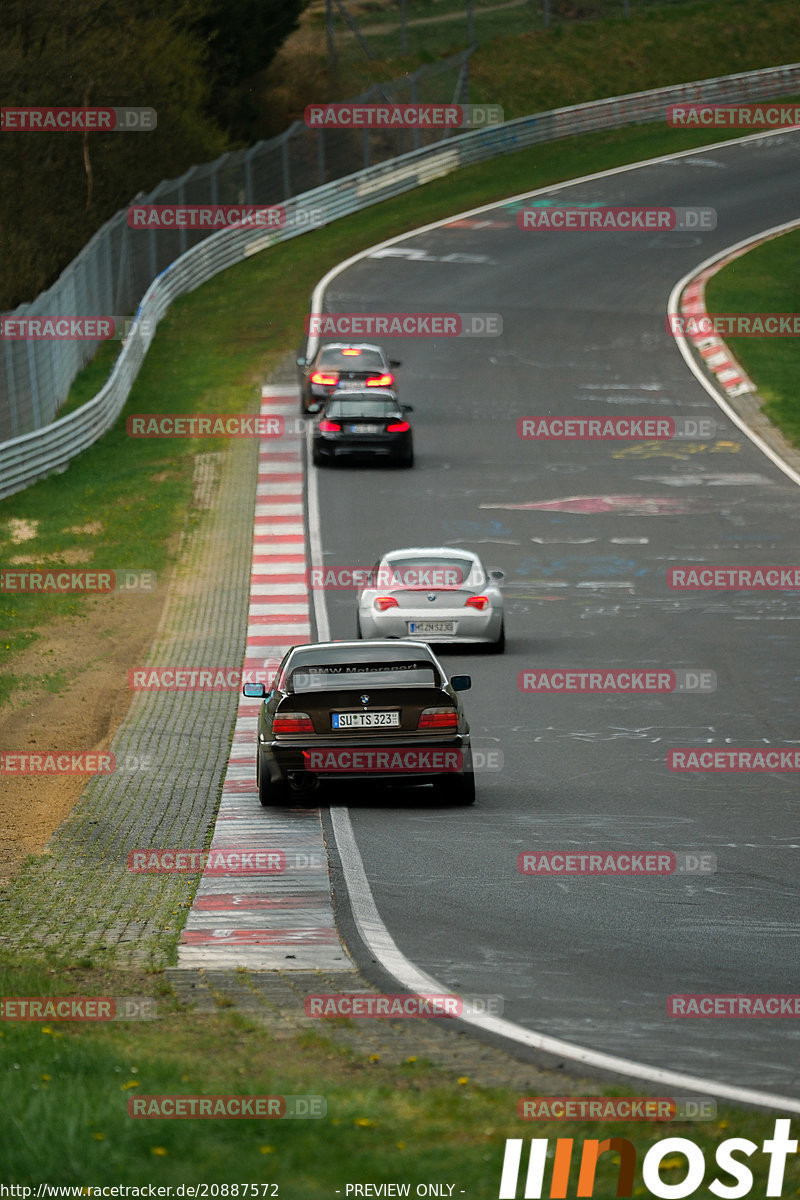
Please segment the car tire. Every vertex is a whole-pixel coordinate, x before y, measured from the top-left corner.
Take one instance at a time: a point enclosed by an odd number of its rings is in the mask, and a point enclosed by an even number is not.
[[[475,803],[476,795],[475,788],[474,771],[471,770],[445,777],[439,781],[437,785],[440,796],[448,802],[457,805],[471,805]]]
[[[323,465],[324,460],[322,456],[312,451],[312,465],[319,466]]]
[[[401,466],[405,468],[412,468],[414,465],[414,456],[413,452],[401,461]]]
[[[489,644],[490,653],[500,654],[504,652],[505,646],[505,631],[504,624],[503,622],[498,639],[493,643]]]
[[[274,783],[264,765],[260,751],[257,751],[256,766],[257,785],[258,789],[260,804],[264,807],[286,803],[286,785],[279,783]]]

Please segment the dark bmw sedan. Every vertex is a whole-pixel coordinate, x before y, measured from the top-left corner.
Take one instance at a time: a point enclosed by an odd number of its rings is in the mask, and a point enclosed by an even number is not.
[[[412,410],[411,406],[401,405],[392,391],[336,391],[327,402],[313,433],[312,458],[315,465],[345,458],[385,459],[406,467],[413,467],[413,435],[406,414]]]
[[[289,803],[300,792],[310,792],[326,781],[365,781],[381,784],[433,784],[442,798],[457,804],[470,805],[476,800],[468,724],[457,694],[471,687],[469,675],[448,676],[426,643],[397,640],[379,640],[368,642],[324,642],[291,648],[283,659],[269,693],[263,683],[248,683],[242,688],[245,696],[263,699],[257,720],[256,775],[261,805]]]

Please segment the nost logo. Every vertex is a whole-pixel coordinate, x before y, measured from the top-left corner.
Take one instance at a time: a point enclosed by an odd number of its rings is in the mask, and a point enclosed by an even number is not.
[[[549,1139],[530,1139],[523,1191],[519,1190],[524,1140],[515,1138],[506,1139],[498,1196],[500,1200],[539,1200],[543,1197],[562,1198],[567,1196],[573,1164],[573,1138],[557,1138],[553,1147]],[[641,1184],[636,1190],[663,1200],[677,1200],[699,1194],[706,1175],[705,1153],[694,1141],[683,1137],[667,1137],[656,1142],[647,1151],[641,1163]],[[616,1197],[632,1197],[638,1162],[636,1148],[628,1138],[611,1137],[602,1140],[586,1138],[581,1145],[575,1197],[609,1197],[608,1190],[595,1191],[597,1165],[603,1155],[610,1152],[618,1163]],[[758,1143],[740,1138],[728,1138],[718,1143],[714,1149],[715,1163],[726,1176],[733,1176],[734,1184],[718,1178],[704,1184],[714,1195],[735,1198],[750,1196],[754,1180],[753,1173],[742,1158],[750,1158],[759,1148]],[[786,1161],[798,1148],[798,1141],[790,1137],[791,1121],[776,1118],[772,1139],[764,1139],[760,1149],[770,1159],[766,1192],[758,1195],[782,1196]],[[684,1176],[679,1182],[664,1182],[659,1170],[667,1158],[679,1155],[686,1161]],[[545,1191],[545,1175],[549,1170],[549,1189]]]

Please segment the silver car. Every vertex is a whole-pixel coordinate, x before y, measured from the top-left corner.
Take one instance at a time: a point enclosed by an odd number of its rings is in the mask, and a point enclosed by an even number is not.
[[[402,548],[389,552],[371,569],[367,582],[357,595],[357,636],[367,640],[391,637],[437,643],[485,643],[498,653],[504,650],[505,638],[503,596],[498,586],[505,576],[502,571],[493,570],[487,573],[477,555],[469,551],[447,547]]]

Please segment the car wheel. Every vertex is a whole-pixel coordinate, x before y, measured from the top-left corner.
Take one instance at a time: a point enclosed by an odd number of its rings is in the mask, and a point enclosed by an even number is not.
[[[264,807],[286,803],[286,788],[284,784],[274,783],[271,779],[268,771],[262,762],[261,752],[257,750],[256,767],[257,782],[260,804]]]
[[[414,465],[414,455],[412,451],[406,458],[401,461],[401,465],[405,468],[412,468]]]
[[[504,652],[505,646],[505,633],[504,622],[501,626],[500,634],[497,640],[489,645],[490,652],[499,654]]]
[[[318,466],[323,465],[323,460],[322,456],[317,453],[312,451],[312,461],[313,465]]]
[[[437,785],[440,796],[448,802],[458,805],[471,805],[475,803],[476,795],[475,789],[474,772],[470,770],[462,773],[444,777]]]

